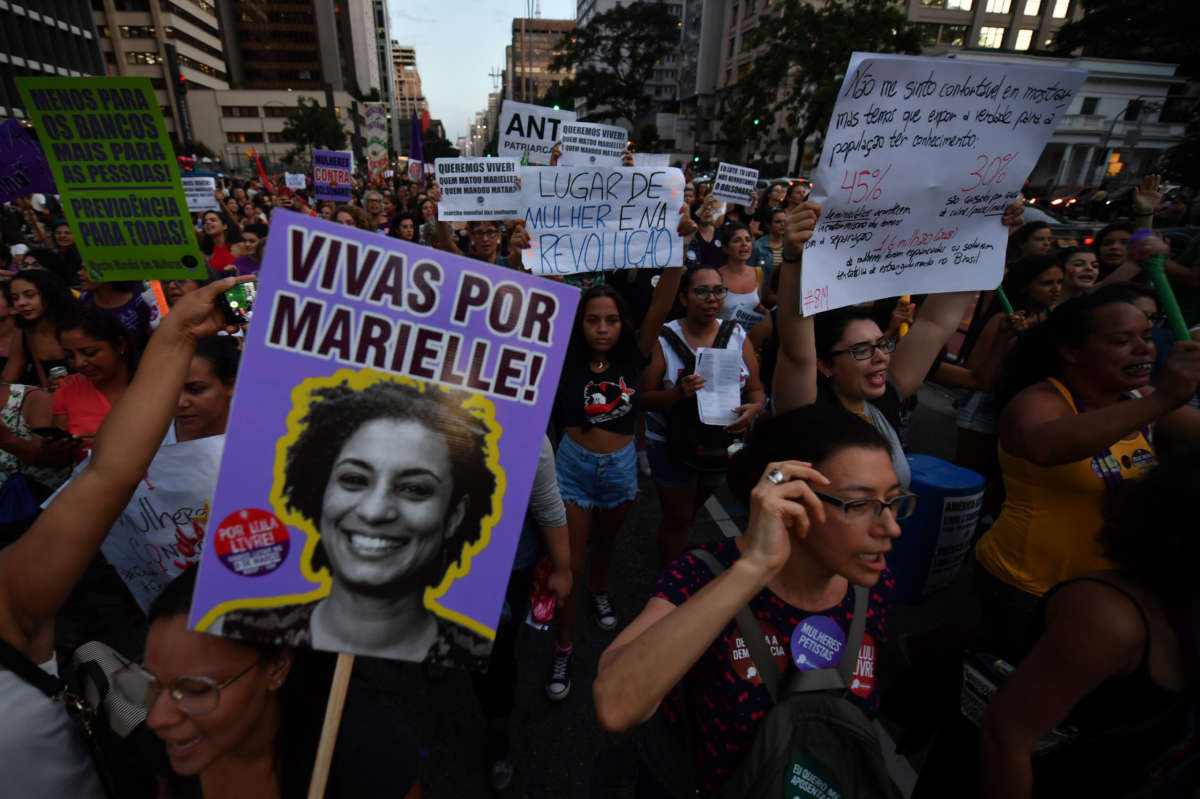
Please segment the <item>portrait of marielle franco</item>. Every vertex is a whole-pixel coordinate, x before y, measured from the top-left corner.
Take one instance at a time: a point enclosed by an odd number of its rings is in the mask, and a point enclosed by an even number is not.
[[[329,588],[316,599],[267,607],[238,607],[217,618],[207,632],[283,646],[300,646],[476,670],[484,669],[492,642],[489,629],[467,619],[456,620],[426,595],[467,574],[470,557],[485,547],[499,517],[503,478],[496,450],[499,432],[491,402],[482,396],[366,370],[341,379],[311,379],[312,389],[296,391],[290,434],[280,442],[273,499],[283,520],[302,528],[316,544],[306,547],[301,568],[307,577]]]

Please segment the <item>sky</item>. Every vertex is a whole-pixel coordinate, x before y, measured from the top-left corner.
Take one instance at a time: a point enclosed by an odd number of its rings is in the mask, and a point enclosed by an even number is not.
[[[505,47],[511,43],[512,18],[526,16],[526,0],[427,0],[419,3],[414,0],[388,0],[392,38],[401,44],[414,46],[423,89],[429,104],[431,116],[442,121],[452,145],[458,137],[464,136],[477,111],[486,110],[488,94],[499,87],[488,74],[494,70],[498,73],[504,69]],[[540,0],[542,18],[575,19],[576,0]]]

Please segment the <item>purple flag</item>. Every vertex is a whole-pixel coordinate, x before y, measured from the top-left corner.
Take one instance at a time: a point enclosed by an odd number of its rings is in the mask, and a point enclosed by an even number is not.
[[[408,168],[410,180],[424,184],[423,151],[423,128],[419,114],[413,112],[410,129],[410,148]]]
[[[0,203],[22,196],[35,193],[56,193],[57,190],[45,157],[39,145],[17,119],[10,119],[0,124]]]

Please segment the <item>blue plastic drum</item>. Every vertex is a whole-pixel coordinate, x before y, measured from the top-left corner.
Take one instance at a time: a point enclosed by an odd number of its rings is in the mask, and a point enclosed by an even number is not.
[[[898,603],[912,602],[954,583],[970,554],[982,504],[985,479],[977,473],[932,456],[919,454],[906,456],[912,472],[910,491],[921,497],[916,512],[901,524],[902,535],[893,542],[893,548],[887,557],[889,567],[896,579]]]

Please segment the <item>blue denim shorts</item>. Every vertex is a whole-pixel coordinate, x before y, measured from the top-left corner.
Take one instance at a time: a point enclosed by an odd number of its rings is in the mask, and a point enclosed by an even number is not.
[[[627,446],[614,453],[594,453],[577,444],[569,436],[563,435],[556,454],[556,472],[560,491],[563,500],[585,509],[611,509],[624,502],[636,499],[638,491],[637,480],[637,460],[635,443],[631,441]]]
[[[650,439],[647,443],[647,456],[654,481],[663,486],[670,488],[683,488],[696,484],[708,487],[720,485],[725,479],[724,473],[702,472],[690,469],[677,463],[672,459],[666,442]]]

